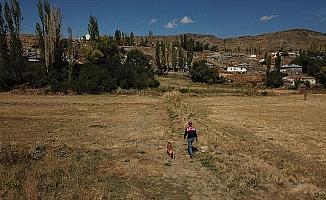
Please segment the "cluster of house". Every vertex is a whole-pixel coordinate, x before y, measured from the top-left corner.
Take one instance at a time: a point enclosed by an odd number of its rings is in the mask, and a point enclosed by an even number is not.
[[[30,62],[40,62],[41,57],[40,55],[40,51],[39,53],[36,49],[30,48],[28,49],[24,49],[23,52],[23,57],[27,59],[29,63]]]
[[[284,86],[288,87],[292,87],[296,85],[297,84],[302,84],[309,83],[311,86],[316,85],[316,78],[303,73],[303,67],[299,65],[292,64],[290,65],[284,65],[280,67],[280,72],[285,73],[289,76],[286,76],[282,78],[282,79],[284,83]]]

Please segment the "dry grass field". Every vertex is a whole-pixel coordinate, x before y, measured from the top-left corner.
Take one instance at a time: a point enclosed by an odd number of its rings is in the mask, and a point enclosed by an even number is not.
[[[205,96],[168,92],[159,96],[147,95],[109,95],[87,96],[24,95],[4,93],[0,94],[0,199],[326,199],[326,95],[310,95],[306,101],[300,95],[266,96]],[[191,161],[187,155],[186,146],[182,134],[186,122],[191,119],[199,130],[199,141],[195,144],[200,150]],[[166,155],[166,144],[169,140],[175,145],[176,159],[172,160]]]

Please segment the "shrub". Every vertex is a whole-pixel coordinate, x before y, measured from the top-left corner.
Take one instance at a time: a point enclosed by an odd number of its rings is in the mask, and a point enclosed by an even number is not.
[[[35,88],[42,87],[46,86],[49,82],[47,75],[45,66],[41,63],[27,63],[26,62],[24,71],[22,74],[22,81],[23,83],[27,83],[33,87]]]
[[[192,81],[197,82],[202,82],[210,84],[214,84],[215,83],[219,84],[224,82],[224,78],[218,75],[217,71],[213,68],[209,68],[205,61],[200,61],[198,62],[194,62],[194,63],[190,70],[190,73]]]
[[[17,82],[18,80],[17,73],[15,73],[15,72],[12,65],[6,61],[0,60],[0,91],[4,91],[9,89],[14,86]]]
[[[110,92],[116,89],[117,87],[116,81],[110,72],[106,69],[97,65],[93,64],[87,64],[82,67],[82,68],[80,72],[80,76],[76,79],[73,81],[72,86],[73,90],[79,94],[88,93],[92,94],[96,94],[106,92]]]
[[[270,72],[266,74],[265,85],[268,87],[274,88],[278,88],[282,86],[283,86],[284,83],[282,79],[284,75],[284,74],[278,71],[274,71]]]
[[[151,66],[150,66],[148,57],[140,51],[138,50],[131,50],[127,55],[127,59],[125,64],[123,65],[120,78],[120,87],[124,89],[128,89],[132,88],[139,89],[143,89],[149,87],[157,87],[159,86],[159,82],[154,78],[154,71]]]

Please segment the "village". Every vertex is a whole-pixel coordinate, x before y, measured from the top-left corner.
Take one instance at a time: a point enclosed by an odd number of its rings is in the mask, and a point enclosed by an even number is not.
[[[280,72],[284,74],[282,78],[284,83],[283,88],[294,88],[298,84],[304,85],[308,82],[311,87],[317,85],[316,78],[308,74],[303,72],[303,66],[291,63],[296,57],[300,56],[300,50],[281,52],[283,51],[267,52],[262,56],[260,51],[259,54],[253,54],[241,52],[232,52],[226,51],[224,46],[220,46],[212,50],[205,50],[194,52],[191,64],[197,61],[205,61],[208,67],[214,69],[230,83],[239,84],[263,85],[267,70],[271,71],[275,70],[275,60],[278,54],[281,55],[282,63],[281,61]],[[39,63],[41,58],[40,51],[36,44],[37,42],[35,37],[31,35],[22,35],[23,51],[23,55],[30,63]],[[120,47],[125,53],[133,49],[139,49],[149,56],[150,60],[149,62],[156,71],[158,70],[155,60],[155,41],[144,47],[139,40],[130,45],[121,45]],[[187,62],[184,67],[179,67],[179,64],[177,60],[176,67],[172,67],[171,54],[169,59],[167,57],[166,70],[164,73],[169,74],[179,72],[181,72],[187,75],[191,66],[187,66]],[[81,47],[87,47],[90,40],[90,35],[86,34],[85,36],[78,38],[74,38],[74,43]],[[83,64],[87,60],[85,55],[81,52],[75,61],[80,64]],[[271,56],[270,67],[267,66],[267,55]],[[325,59],[325,57],[315,57],[312,59]],[[122,63],[126,58],[125,54],[121,59]],[[178,52],[178,47],[174,47]],[[159,37],[160,42],[163,39]],[[67,61],[70,58],[66,57]]]

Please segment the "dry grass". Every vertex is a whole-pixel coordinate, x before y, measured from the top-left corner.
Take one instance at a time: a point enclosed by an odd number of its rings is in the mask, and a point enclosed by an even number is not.
[[[131,199],[158,198],[160,191],[166,190],[165,195],[169,196],[168,190],[175,190],[179,198],[187,198],[188,194],[184,192],[185,188],[173,186],[179,181],[174,181],[175,177],[169,176],[162,178],[168,167],[164,164],[168,161],[164,154],[166,138],[169,130],[164,128],[170,123],[164,107],[158,99],[134,95],[126,96],[31,96],[22,95],[1,94],[0,111],[1,154],[0,159],[0,198],[8,199],[31,198],[50,199],[54,198],[65,199],[91,199],[95,198],[110,199]]]
[[[227,96],[203,97],[172,91],[160,96],[151,96],[132,94],[124,95],[72,96],[53,96],[19,95],[4,93],[0,95],[0,199],[326,199],[326,152],[324,147],[326,143],[325,95],[310,95],[306,101],[297,95],[263,97],[255,96],[251,97]],[[199,142],[194,144],[201,150],[191,162],[185,150],[186,146],[182,138],[183,128],[188,120],[193,120],[199,131]],[[166,141],[172,141],[176,152],[176,160],[170,160],[166,152]]]
[[[323,115],[326,111],[326,95],[312,95],[306,102],[298,95],[292,96],[256,97],[222,97],[190,98],[186,100],[186,104],[192,107],[192,111],[198,115],[198,122],[201,129],[201,145],[209,146],[211,151],[207,154],[202,156],[202,161],[205,166],[215,172],[223,181],[235,198],[264,199],[326,199],[326,151],[324,147],[326,143],[326,119]]]

